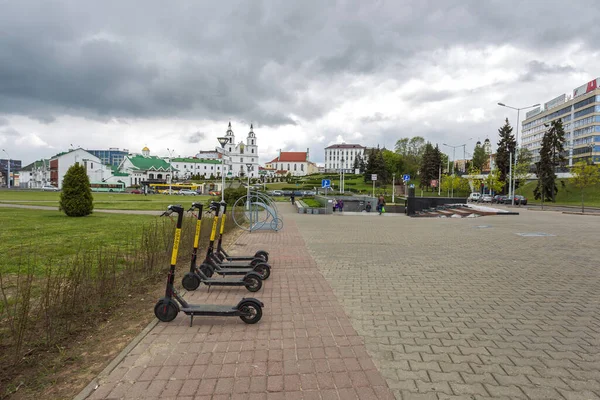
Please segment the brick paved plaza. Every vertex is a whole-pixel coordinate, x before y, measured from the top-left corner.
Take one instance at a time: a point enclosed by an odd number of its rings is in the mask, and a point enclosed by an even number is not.
[[[600,235],[600,217],[586,217],[549,212],[519,210],[520,216],[499,216],[468,219],[386,218],[376,216],[340,216],[295,218],[320,271],[324,274],[360,336],[364,337],[368,351],[398,399],[474,398],[595,399],[600,395],[600,275],[598,267],[598,239]],[[520,237],[516,233],[539,232],[556,235],[545,237]]]
[[[242,399],[388,399],[434,399],[537,398],[596,399],[600,394],[600,283],[597,258],[600,217],[585,217],[549,212],[521,211],[521,215],[466,219],[392,218],[375,215],[298,215],[287,204],[279,206],[284,212],[285,226],[283,232],[243,234],[232,251],[241,255],[262,248],[270,250],[274,272],[261,291],[253,295],[265,303],[263,319],[256,325],[246,325],[237,318],[195,318],[193,327],[189,327],[189,317],[180,314],[173,323],[159,323],[108,376],[101,377],[91,399],[115,398]],[[234,304],[243,296],[252,297],[244,288],[217,288],[208,293],[205,287],[184,296],[191,302]],[[522,237],[516,233],[541,232],[556,236]],[[178,287],[186,260],[179,266]]]

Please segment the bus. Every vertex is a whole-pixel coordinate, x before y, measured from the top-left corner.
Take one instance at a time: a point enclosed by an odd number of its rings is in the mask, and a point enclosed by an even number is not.
[[[164,184],[149,184],[151,190],[157,193],[163,193],[167,194],[170,187],[173,193],[178,193],[179,190],[186,189],[195,191],[201,194],[203,185],[196,183],[180,183]]]
[[[90,185],[92,192],[125,192],[125,183],[121,182],[107,183],[109,182],[91,182]]]

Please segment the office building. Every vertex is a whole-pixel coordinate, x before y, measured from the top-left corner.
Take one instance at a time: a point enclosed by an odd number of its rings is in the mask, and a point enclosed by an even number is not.
[[[580,161],[589,161],[600,164],[600,77],[574,89],[572,94],[562,94],[531,111],[527,113],[522,125],[522,131],[521,146],[530,150],[533,154],[533,163],[538,162],[542,139],[545,133],[549,128],[551,122],[558,119],[562,120],[565,133],[565,148],[569,167]]]
[[[366,162],[366,156],[367,147],[357,144],[349,144],[343,143],[329,146],[325,148],[325,172],[341,172],[342,170],[347,173],[354,173],[354,165],[355,159],[359,156]]]

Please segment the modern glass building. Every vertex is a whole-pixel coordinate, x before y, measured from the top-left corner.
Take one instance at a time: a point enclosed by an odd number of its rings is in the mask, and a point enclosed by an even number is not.
[[[118,148],[110,148],[107,150],[85,150],[89,153],[92,154],[100,159],[103,165],[109,165],[118,167],[124,159],[129,153],[128,149],[119,150]]]
[[[562,120],[565,132],[565,148],[570,166],[579,161],[591,161],[595,163],[600,163],[600,78],[591,81],[573,90],[573,95],[563,94],[549,101],[542,106],[527,113],[522,125],[522,133],[521,146],[529,149],[533,154],[533,163],[539,161],[539,152],[544,134],[549,128],[551,122],[558,119]]]

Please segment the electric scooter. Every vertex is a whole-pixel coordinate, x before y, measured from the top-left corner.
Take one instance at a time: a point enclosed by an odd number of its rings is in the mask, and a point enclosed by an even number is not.
[[[202,283],[210,287],[213,286],[244,286],[251,292],[257,292],[262,286],[262,276],[253,271],[248,271],[243,278],[230,278],[216,279],[206,276],[206,274],[196,266],[197,256],[201,227],[203,205],[199,203],[194,202],[188,212],[198,211],[196,223],[194,242],[190,267],[190,271],[183,276],[182,285],[186,290],[192,291],[197,289]]]
[[[205,258],[199,268],[207,277],[212,277],[215,272],[222,276],[235,275],[245,275],[250,269],[260,274],[263,280],[269,279],[271,267],[261,259],[254,259],[253,261],[258,260],[262,260],[255,264],[246,265],[242,267],[232,268],[232,263],[220,263],[214,254],[214,244],[216,236],[216,232],[219,215],[219,211],[221,206],[219,202],[210,202],[209,210],[215,213],[209,244]]]
[[[256,258],[261,258],[267,263],[269,254],[266,250],[259,250],[252,256],[229,256],[222,246],[222,242],[224,231],[226,215],[226,211],[227,205],[225,202],[221,202],[222,214],[221,219],[221,223],[217,247],[214,253],[220,262],[229,261],[250,261]]]
[[[179,205],[170,205],[163,216],[167,216],[173,213],[177,213],[177,222],[172,250],[170,268],[167,279],[165,296],[158,301],[154,308],[155,315],[161,322],[170,322],[174,320],[180,311],[190,316],[190,326],[192,326],[194,315],[209,316],[239,316],[246,324],[254,324],[261,320],[264,304],[260,301],[254,298],[243,298],[236,306],[218,305],[207,305],[209,304],[196,305],[187,303],[179,294],[174,287],[174,279],[175,269],[180,241],[184,209]]]

